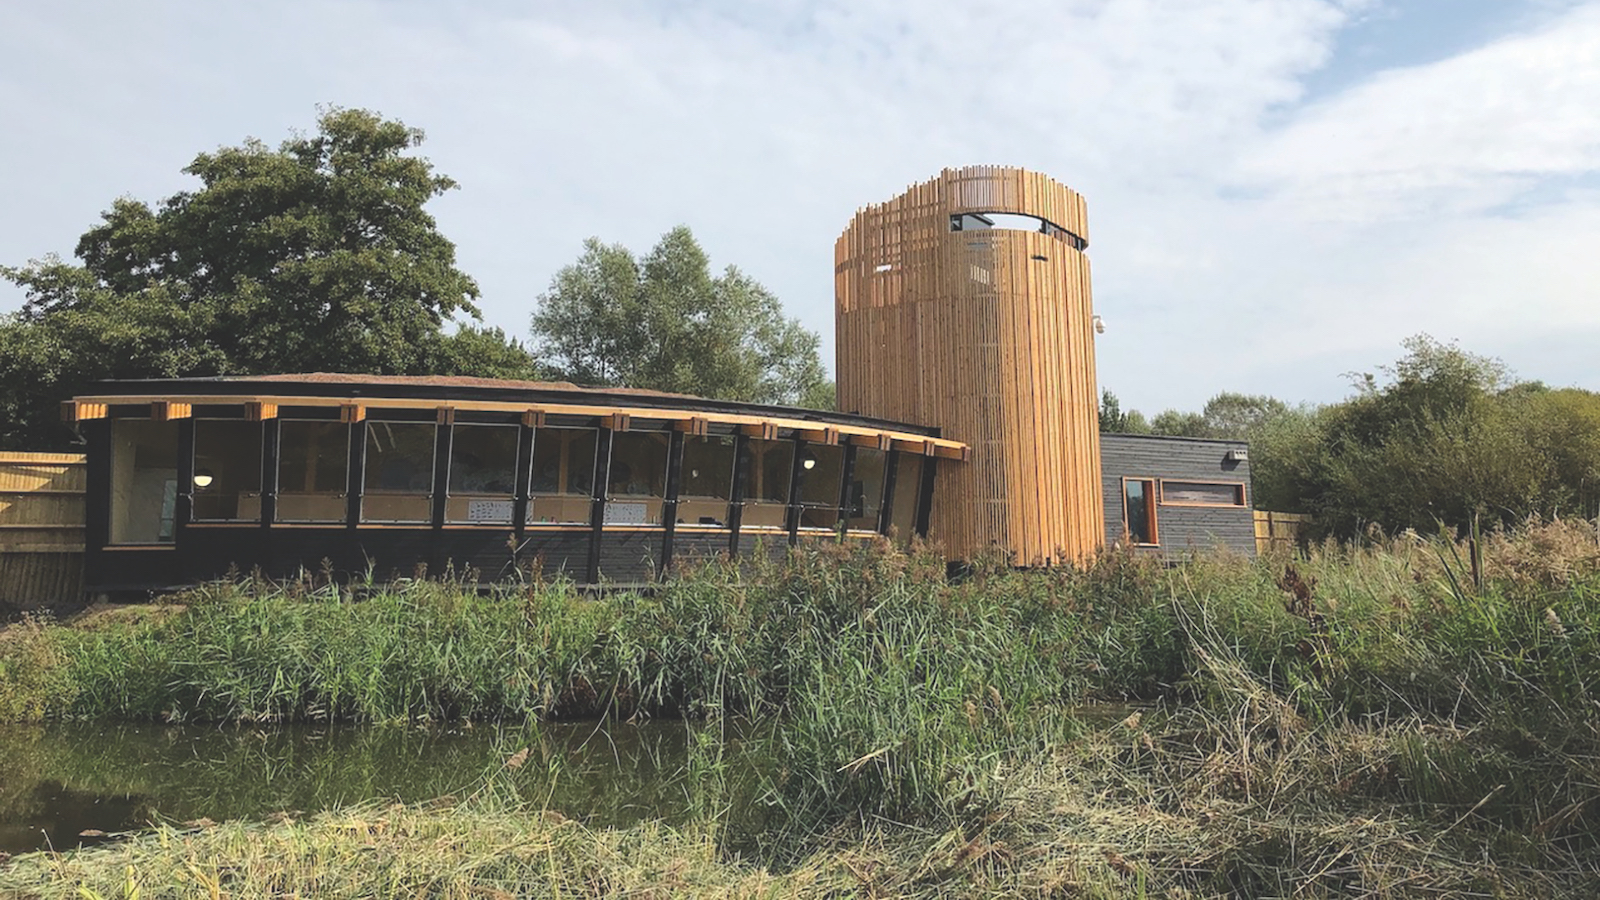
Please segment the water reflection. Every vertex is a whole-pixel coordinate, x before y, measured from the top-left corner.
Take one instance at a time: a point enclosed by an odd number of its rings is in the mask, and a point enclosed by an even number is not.
[[[649,818],[680,819],[689,813],[691,786],[686,779],[687,744],[695,733],[681,722],[635,725],[576,724],[445,729],[408,726],[275,726],[270,728],[136,725],[110,726],[62,724],[0,727],[0,851],[13,853],[50,847],[64,849],[108,838],[79,835],[86,830],[113,833],[144,828],[154,821],[261,819],[281,812],[316,811],[375,800],[415,802],[448,795],[465,796],[475,791],[521,747],[530,751],[510,782],[526,798],[599,826],[623,825]],[[745,742],[736,735],[723,742],[729,761],[738,769]]]

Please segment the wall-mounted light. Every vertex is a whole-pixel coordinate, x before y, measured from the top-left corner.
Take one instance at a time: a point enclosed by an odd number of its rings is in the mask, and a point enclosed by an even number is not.
[[[201,468],[194,473],[193,478],[194,485],[198,488],[203,489],[210,486],[214,482],[214,477],[210,470],[205,468]]]
[[[1097,334],[1103,334],[1105,331],[1105,324],[1103,318],[1099,315],[1094,315],[1092,318],[1092,322],[1094,330]]]
[[[814,454],[808,451],[802,451],[801,460],[801,468],[808,471],[813,470],[817,463],[817,460]]]

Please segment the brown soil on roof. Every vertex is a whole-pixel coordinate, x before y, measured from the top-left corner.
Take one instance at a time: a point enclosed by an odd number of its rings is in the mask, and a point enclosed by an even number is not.
[[[525,381],[495,379],[467,376],[420,376],[331,373],[308,373],[231,377],[224,380],[252,382],[279,382],[388,385],[405,386],[474,387],[525,390],[564,391],[689,399],[702,399],[691,395],[643,389],[618,387],[587,387],[568,382]]]

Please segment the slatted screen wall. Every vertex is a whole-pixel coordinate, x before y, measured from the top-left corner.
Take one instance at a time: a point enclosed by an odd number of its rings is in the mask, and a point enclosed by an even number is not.
[[[85,468],[83,455],[73,454],[0,452],[0,611],[29,610],[78,601],[82,591]]]
[[[1010,167],[952,168],[887,202],[860,210],[836,244],[837,377],[839,410],[940,427],[944,436],[970,444],[970,461],[940,465],[930,534],[954,557],[968,557],[992,544],[1005,549],[1019,565],[1084,559],[1104,541],[1089,260],[1082,251],[1089,237],[1083,197],[1046,176]],[[970,213],[1016,213],[1044,219],[1083,240],[1079,243],[1037,231],[1003,230],[951,231],[951,215]]]

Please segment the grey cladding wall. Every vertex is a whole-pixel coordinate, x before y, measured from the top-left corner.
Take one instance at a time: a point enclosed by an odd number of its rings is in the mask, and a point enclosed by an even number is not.
[[[1249,494],[1250,471],[1248,459],[1236,461],[1226,459],[1230,450],[1247,451],[1246,442],[1117,434],[1100,435],[1107,546],[1125,542],[1124,479],[1150,479],[1156,483],[1156,547],[1139,547],[1139,552],[1173,553],[1224,546],[1239,553],[1254,555],[1255,545],[1252,500]],[[1160,481],[1218,482],[1243,485],[1245,506],[1201,506],[1160,503]]]

